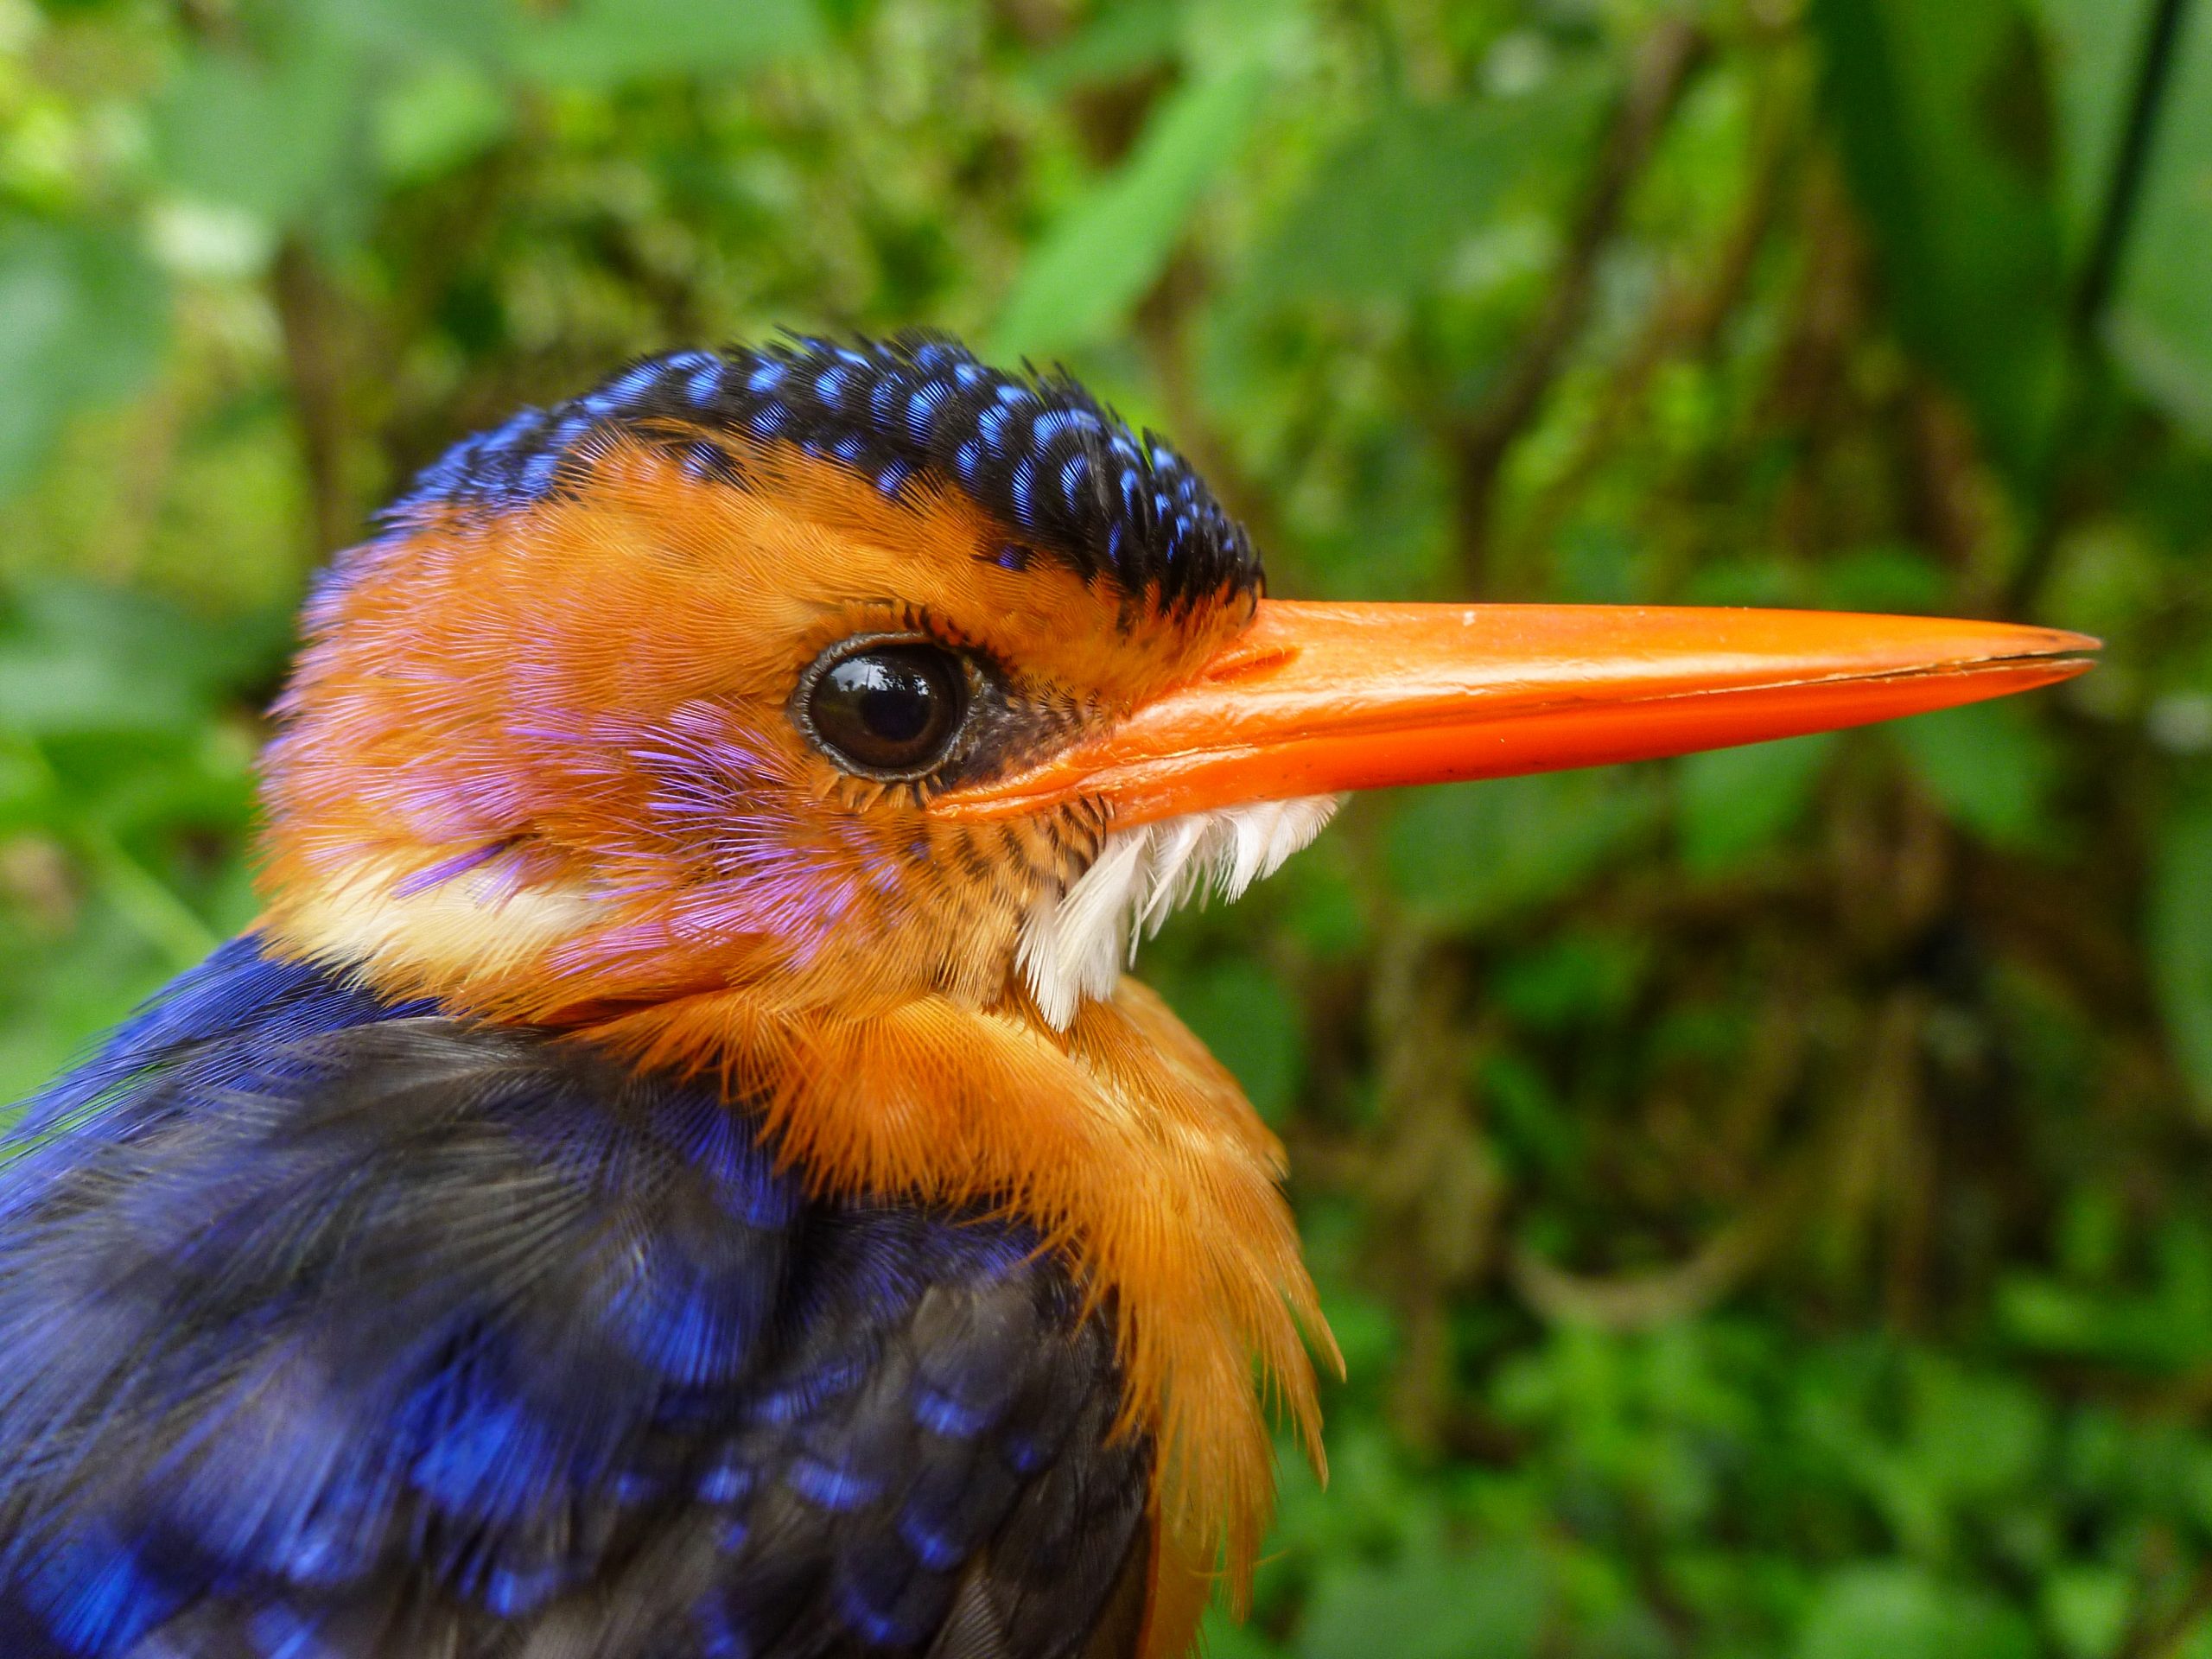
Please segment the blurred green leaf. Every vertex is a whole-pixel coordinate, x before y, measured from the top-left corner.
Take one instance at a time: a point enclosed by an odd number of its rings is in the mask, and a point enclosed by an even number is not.
[[[135,238],[95,222],[60,226],[0,219],[0,499],[18,491],[43,461],[67,418],[81,408],[116,400],[137,389],[156,369],[168,338],[168,298],[164,283]]]
[[[430,67],[397,84],[379,102],[375,111],[375,148],[380,172],[391,183],[415,183],[442,175],[475,157],[499,140],[512,127],[515,110],[510,98],[482,72],[464,63],[448,62]]]
[[[2027,704],[2007,701],[1971,704],[1895,722],[1887,731],[1908,759],[1909,770],[1919,785],[1959,825],[1998,846],[2024,849],[2050,844],[2050,799],[2057,779],[2058,754]]]
[[[2054,1631],[2068,1659],[2107,1659],[2117,1653],[2126,1633],[2134,1599],[2133,1587],[2126,1573],[2109,1567],[2076,1567],[2056,1573],[2044,1587],[2043,1609],[2045,1622]]]
[[[1465,925],[1488,922],[1514,909],[1553,899],[1571,890],[1606,858],[1654,824],[1662,805],[1649,773],[1599,771],[1548,774],[1422,790],[1404,797],[1389,836],[1388,866],[1394,887],[1408,910],[1426,918]]]
[[[1185,28],[1185,9],[1182,0],[1125,0],[1098,9],[1085,25],[1071,37],[1039,56],[1028,67],[1029,76],[1039,88],[1057,93],[1073,87],[1119,79],[1165,66],[1172,60]]]
[[[1795,1649],[1796,1659],[2031,1659],[2037,1649],[2033,1630],[2018,1613],[1991,1599],[1950,1588],[1918,1567],[1902,1564],[1875,1564],[1847,1567],[1831,1577],[1817,1592]]]
[[[0,731],[41,736],[83,732],[175,732],[196,730],[222,691],[270,667],[289,630],[268,619],[207,623],[146,594],[82,583],[50,582],[22,587],[15,595],[12,614],[0,613]]]
[[[277,230],[289,227],[334,207],[334,192],[354,179],[368,136],[369,61],[352,42],[330,31],[302,26],[288,30],[265,61],[227,48],[198,48],[166,87],[156,112],[157,154],[165,182],[191,200],[240,209]]]
[[[1542,941],[1501,963],[1490,988],[1497,1002],[1526,1026],[1542,1030],[1567,1030],[1580,1023],[1615,1019],[1628,1007],[1645,967],[1645,955],[1633,938],[1613,933],[1577,929]]]
[[[2212,795],[2201,791],[2187,795],[2169,809],[2158,830],[2155,868],[2149,892],[2148,941],[2150,963],[2161,1012],[2181,1070],[2193,1090],[2200,1113],[2212,1115]]]
[[[1237,1078],[1255,1109],[1271,1122],[1281,1122],[1295,1093],[1303,1069],[1304,1035],[1299,1002],[1294,993],[1259,963],[1243,957],[1217,962],[1179,981],[1173,1001],[1177,1013]]]
[[[2055,120],[2040,35],[2018,0],[1813,0],[1810,14],[1822,48],[1829,100],[1861,208],[1876,232],[1890,299],[1907,343],[1963,396],[1993,453],[2019,479],[2039,477],[2045,464],[2063,378],[2064,297],[2053,190]]]
[[[2154,1241],[2152,1282],[2145,1288],[2117,1288],[2109,1285],[2073,1285],[2030,1273],[2016,1274],[2003,1285],[1997,1306],[2011,1339],[2034,1351],[2075,1356],[2151,1374],[2178,1375],[2212,1363],[2212,1227],[2190,1221],[2172,1221],[2159,1230]]]
[[[2049,1414],[2037,1395],[2018,1379],[1977,1373],[1946,1361],[1928,1358],[1912,1367],[1909,1452],[1915,1471],[1954,1504],[2004,1500],[2035,1481],[2050,1436]]]
[[[2176,48],[2177,59],[2158,115],[2157,141],[2149,159],[2107,328],[2116,353],[2145,392],[2192,425],[2201,438],[2212,442],[2212,283],[2206,282],[2207,249],[2212,247],[2212,16],[2200,6],[2190,10]]]
[[[1705,753],[1686,758],[1678,772],[1678,822],[1683,861],[1693,871],[1706,875],[1732,868],[1770,845],[1796,823],[1810,802],[1835,740],[1833,734],[1819,734]]]
[[[1564,180],[1594,131],[1606,82],[1595,73],[1554,73],[1536,89],[1514,98],[1469,98],[1434,103],[1389,100],[1321,162],[1254,261],[1248,281],[1250,300],[1262,304],[1320,298],[1353,302],[1408,298],[1427,288],[1468,238],[1493,226],[1501,212],[1538,180]]]
[[[1546,1624],[1552,1590],[1543,1559],[1531,1549],[1501,1545],[1468,1554],[1451,1554],[1424,1540],[1391,1565],[1337,1570],[1322,1578],[1291,1651],[1303,1659],[1521,1659],[1535,1652]]]
[[[751,68],[773,58],[815,47],[822,38],[818,16],[805,0],[581,0],[553,19],[527,29],[514,49],[518,66],[531,79],[587,88],[610,88],[627,81],[662,76],[704,76]]]
[[[1938,611],[1949,597],[1950,585],[1944,569],[1924,551],[1909,545],[1888,544],[1853,549],[1823,563],[1816,573],[1817,602],[1828,608],[1880,613],[1925,613]]]
[[[1161,271],[1205,190],[1244,143],[1274,74],[1270,65],[1257,54],[1213,69],[1175,90],[1153,111],[1129,160],[1085,193],[1049,228],[1025,263],[991,332],[991,351],[1003,359],[1071,350],[1100,339],[1124,318]]]

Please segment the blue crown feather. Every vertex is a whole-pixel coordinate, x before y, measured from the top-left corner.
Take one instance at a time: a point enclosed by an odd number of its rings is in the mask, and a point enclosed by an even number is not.
[[[987,367],[954,340],[911,334],[884,341],[798,339],[764,346],[684,351],[633,361],[590,392],[546,409],[526,409],[497,429],[461,442],[422,474],[386,518],[404,529],[436,511],[501,512],[535,504],[582,482],[596,446],[616,434],[671,450],[692,476],[747,488],[741,460],[712,437],[721,431],[760,443],[786,443],[850,469],[897,501],[922,477],[962,491],[1021,537],[1000,553],[1000,563],[1020,569],[1033,545],[1072,568],[1087,581],[1104,577],[1133,596],[1154,594],[1171,604],[1258,589],[1262,568],[1243,527],[1225,512],[1190,465],[1155,434],[1135,432],[1063,372],[1009,373]]]

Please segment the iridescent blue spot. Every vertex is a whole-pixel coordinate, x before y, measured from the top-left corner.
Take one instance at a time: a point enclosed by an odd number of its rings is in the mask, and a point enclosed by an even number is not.
[[[750,1495],[755,1485],[755,1475],[750,1468],[733,1461],[722,1461],[711,1467],[700,1477],[695,1488],[696,1495],[702,1502],[713,1504],[732,1504]]]
[[[280,1602],[257,1609],[248,1622],[248,1630],[260,1659],[315,1659],[325,1651],[317,1623],[298,1611]]]
[[[1099,424],[1097,417],[1084,410],[1058,409],[1046,411],[1037,418],[1033,429],[1035,439],[1041,445],[1065,432],[1071,430],[1096,430]]]
[[[831,447],[830,453],[839,460],[849,464],[857,461],[866,448],[865,440],[856,433],[842,438]]]
[[[990,1426],[998,1414],[995,1410],[969,1407],[934,1389],[925,1389],[914,1402],[913,1414],[918,1423],[933,1433],[952,1439],[969,1439]]]
[[[683,470],[691,480],[702,482],[728,476],[731,470],[726,453],[712,442],[699,441],[687,444],[683,450]]]
[[[981,447],[975,439],[970,439],[962,442],[955,454],[955,467],[962,480],[970,484],[974,482],[980,464],[982,454]]]
[[[753,1646],[732,1619],[727,1607],[717,1599],[703,1605],[694,1617],[704,1659],[753,1659]]]
[[[563,459],[559,452],[548,450],[532,456],[521,471],[521,487],[526,495],[536,496],[543,493],[550,488]]]
[[[1000,547],[991,561],[1000,568],[1018,572],[1027,569],[1033,559],[1033,550],[1025,544],[1018,543],[1006,543]]]
[[[954,367],[954,381],[960,390],[966,391],[985,378],[985,371],[974,362],[963,360]]]
[[[911,1509],[901,1515],[898,1529],[900,1538],[908,1545],[922,1565],[935,1572],[947,1572],[959,1566],[966,1558],[969,1550],[958,1541],[945,1536],[915,1516]]]
[[[556,1565],[543,1565],[527,1573],[504,1565],[493,1570],[484,1587],[484,1600],[490,1611],[503,1618],[515,1618],[533,1611],[562,1588],[562,1575]]]
[[[1035,394],[1026,385],[1017,382],[1007,382],[998,388],[995,396],[1001,404],[1011,405],[1024,405],[1036,401]]]
[[[721,390],[723,369],[719,361],[708,358],[704,365],[695,370],[686,383],[685,394],[689,400],[696,405],[705,405],[718,398]]]
[[[1034,527],[1035,518],[1032,494],[1034,480],[1034,463],[1031,457],[1024,456],[1016,465],[1010,480],[1014,512],[1018,521],[1025,527]]]
[[[925,369],[934,369],[953,355],[951,349],[943,341],[925,341],[914,353],[916,363]]]
[[[789,411],[781,403],[766,402],[757,407],[747,421],[748,427],[760,437],[772,437],[785,425],[789,419]]]
[[[723,1554],[734,1554],[743,1548],[750,1536],[750,1525],[742,1518],[732,1516],[717,1516],[715,1522],[715,1547]]]
[[[652,389],[658,382],[663,371],[662,363],[650,360],[638,365],[620,376],[606,389],[608,395],[620,403],[631,402]]]
[[[1121,564],[1123,527],[1118,521],[1109,526],[1106,550],[1108,563],[1118,568]]]
[[[899,1619],[895,1614],[879,1611],[868,1604],[856,1588],[846,1585],[839,1589],[840,1609],[847,1624],[874,1646],[887,1648],[912,1646],[925,1632],[912,1627],[911,1619]]]
[[[771,358],[761,360],[748,375],[746,385],[748,391],[757,394],[766,392],[778,385],[785,376],[785,365],[782,361]]]
[[[877,379],[869,395],[869,407],[872,416],[879,425],[888,424],[893,417],[893,407],[906,391],[905,382],[895,375],[885,374]]]
[[[905,461],[893,461],[876,475],[875,485],[880,492],[887,496],[894,496],[912,475],[912,469]]]
[[[814,387],[817,396],[825,403],[835,404],[847,379],[842,368],[832,367],[823,372],[815,380]]]
[[[26,1564],[22,1588],[43,1615],[53,1635],[68,1647],[85,1653],[105,1653],[128,1647],[147,1627],[174,1607],[175,1599],[141,1569],[133,1552],[111,1538],[92,1536],[63,1542],[51,1553]]]
[[[786,1484],[810,1502],[836,1513],[849,1512],[874,1501],[882,1491],[882,1483],[847,1469],[836,1468],[809,1456],[794,1459],[785,1477]]]
[[[1064,461],[1059,472],[1059,482],[1064,500],[1071,510],[1076,507],[1079,491],[1088,477],[1090,469],[1089,458],[1078,452]]]
[[[984,408],[977,419],[977,433],[985,448],[995,452],[1001,447],[1003,433],[1007,419],[1007,411],[1003,406],[994,405]]]
[[[824,1365],[784,1387],[757,1396],[747,1408],[747,1415],[755,1421],[779,1425],[792,1423],[814,1410],[824,1401],[849,1391],[860,1379],[863,1368],[858,1360],[848,1359]]]
[[[923,384],[915,389],[906,405],[906,423],[909,434],[917,443],[927,443],[939,407],[950,397],[950,389],[940,380]]]

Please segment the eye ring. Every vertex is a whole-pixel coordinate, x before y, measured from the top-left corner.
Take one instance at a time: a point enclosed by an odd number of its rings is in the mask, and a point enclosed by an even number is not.
[[[811,743],[841,770],[880,781],[911,781],[936,773],[957,749],[973,706],[972,667],[962,654],[931,639],[902,635],[865,636],[842,641],[819,656],[801,677],[789,705],[795,721]]]

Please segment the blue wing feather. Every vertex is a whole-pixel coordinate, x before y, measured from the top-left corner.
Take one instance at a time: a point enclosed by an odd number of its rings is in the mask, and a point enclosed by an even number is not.
[[[1007,1656],[1074,1653],[1135,1546],[1148,1478],[1147,1447],[1112,1430],[1118,1386],[1109,1340],[1055,1258],[1011,1223],[891,1205],[812,1202],[728,1103],[537,1033],[472,1027],[264,957],[249,940],[228,946],[35,1103],[0,1156],[0,1652],[84,1659],[354,1659],[550,1650],[628,1659],[926,1652],[959,1595],[983,1586]]]

